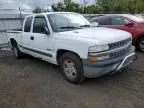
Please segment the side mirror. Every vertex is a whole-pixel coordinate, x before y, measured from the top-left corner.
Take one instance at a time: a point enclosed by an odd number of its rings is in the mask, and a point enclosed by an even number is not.
[[[127,26],[131,27],[135,24],[131,22],[130,23],[126,23],[125,26]]]
[[[93,22],[91,23],[93,27],[98,27],[99,25],[99,23],[97,22]]]
[[[50,31],[49,31],[47,26],[45,26],[44,29],[44,33],[48,35],[50,34]]]

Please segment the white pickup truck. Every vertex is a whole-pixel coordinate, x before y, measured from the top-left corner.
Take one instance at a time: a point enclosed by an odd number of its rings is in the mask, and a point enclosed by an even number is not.
[[[115,73],[121,71],[125,67],[132,63],[136,58],[135,51],[135,47],[132,46],[132,38],[130,33],[123,31],[97,27],[92,26],[84,17],[77,13],[67,12],[51,12],[49,13],[43,13],[27,16],[24,21],[22,31],[8,31],[7,35],[9,39],[9,43],[16,57],[19,58],[25,53],[41,59],[54,64],[59,65],[62,72],[65,78],[69,81],[73,83],[78,83],[84,81],[85,77],[92,78],[101,76],[105,74]]]

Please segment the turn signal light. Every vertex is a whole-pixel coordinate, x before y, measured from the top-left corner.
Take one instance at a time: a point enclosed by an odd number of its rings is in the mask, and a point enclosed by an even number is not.
[[[92,57],[87,59],[89,60],[87,61],[92,62],[96,62],[98,60],[94,57]]]

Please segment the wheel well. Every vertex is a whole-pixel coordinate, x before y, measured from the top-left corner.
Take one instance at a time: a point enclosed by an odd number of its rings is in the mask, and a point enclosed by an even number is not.
[[[17,44],[16,40],[12,38],[10,40],[12,46],[15,44]]]
[[[66,50],[60,49],[62,50],[58,50],[57,53],[57,61],[59,65],[59,60],[62,55],[68,52],[70,52],[78,56],[79,57],[80,57],[77,53],[67,50]]]
[[[141,38],[144,38],[144,35],[140,36],[139,39],[138,37],[136,41],[136,45],[138,48],[138,43]]]

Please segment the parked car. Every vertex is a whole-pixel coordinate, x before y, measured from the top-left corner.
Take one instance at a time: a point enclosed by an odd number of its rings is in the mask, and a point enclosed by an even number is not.
[[[20,58],[24,52],[25,53],[41,59],[54,64],[59,65],[65,78],[69,81],[73,83],[78,83],[84,81],[84,77],[92,78],[101,76],[105,74],[118,72],[128,65],[134,61],[136,57],[135,54],[135,49],[132,45],[132,38],[130,33],[124,31],[105,28],[92,27],[90,23],[84,17],[77,13],[63,12],[57,12],[55,13],[51,12],[49,13],[43,13],[27,16],[24,21],[22,31],[8,31],[7,35],[9,39],[9,43],[16,57]]]
[[[144,14],[136,14],[135,16],[139,17],[144,18]]]
[[[144,52],[144,19],[140,17],[135,16],[133,15],[126,14],[122,15],[107,15],[99,17],[97,17],[90,19],[91,24],[92,23],[96,22],[100,25],[99,26],[111,28],[116,29],[127,31],[131,33],[133,37],[133,45],[135,45],[137,49],[138,49]]]

